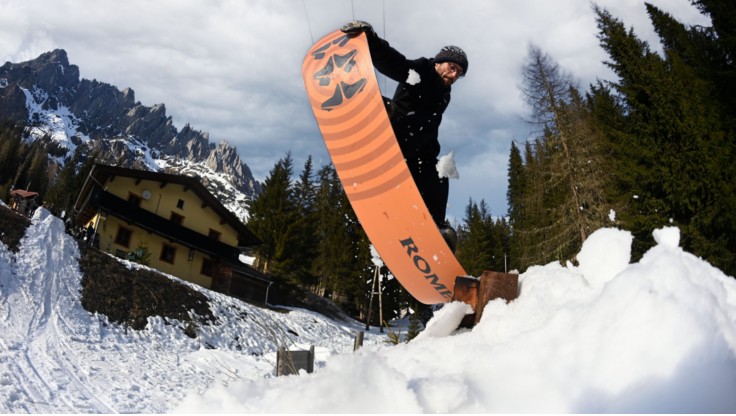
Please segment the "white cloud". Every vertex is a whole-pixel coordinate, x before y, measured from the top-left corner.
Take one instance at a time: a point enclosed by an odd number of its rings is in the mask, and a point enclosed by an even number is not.
[[[608,78],[612,75],[602,62],[607,58],[598,45],[591,4],[586,0],[561,0],[556,2],[464,0],[450,4],[437,0],[411,0],[396,2],[325,0],[216,0],[98,1],[69,0],[4,0],[0,5],[0,62],[29,60],[53,48],[65,48],[71,63],[79,66],[82,77],[109,83],[121,88],[131,87],[144,105],[163,103],[179,129],[189,122],[193,128],[209,132],[211,141],[225,140],[238,147],[241,157],[262,181],[278,159],[291,149],[297,172],[308,155],[313,155],[316,164],[326,163],[326,152],[305,97],[300,74],[301,61],[311,42],[354,18],[371,22],[377,32],[408,57],[433,56],[443,45],[456,44],[467,51],[470,63],[468,75],[454,86],[453,99],[440,132],[444,152],[454,149],[462,180],[451,182],[451,214],[460,218],[469,198],[486,200],[496,216],[505,213],[506,161],[511,140],[524,140],[530,130],[521,120],[527,110],[519,94],[520,69],[530,43],[540,46],[586,87],[598,77]],[[598,0],[598,4],[634,28],[639,37],[657,43],[641,0]],[[654,0],[650,1],[687,23],[708,23],[687,0]],[[503,161],[503,169],[498,170],[497,161]]]

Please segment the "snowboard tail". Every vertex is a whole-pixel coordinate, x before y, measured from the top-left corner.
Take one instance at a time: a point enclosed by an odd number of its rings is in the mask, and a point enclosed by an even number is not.
[[[390,123],[374,71],[365,34],[351,38],[338,30],[324,37],[309,50],[303,62],[302,74],[309,101],[334,166],[349,200],[368,237],[387,266],[408,292],[422,303],[433,304],[451,301],[453,293],[455,278],[466,274],[438,230],[413,180]]]

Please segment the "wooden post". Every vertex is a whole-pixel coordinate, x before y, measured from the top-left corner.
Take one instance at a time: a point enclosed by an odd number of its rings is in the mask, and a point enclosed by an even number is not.
[[[312,373],[314,369],[315,347],[312,345],[309,350],[290,351],[283,348],[278,348],[277,355],[276,374],[277,376],[297,374],[298,376],[300,370],[304,369],[308,373]]]
[[[483,310],[489,301],[499,298],[501,298],[509,302],[515,299],[518,295],[518,274],[503,273],[485,270],[479,279],[467,277],[458,277],[457,276],[452,301],[458,300],[468,304],[473,308],[474,313],[470,315],[466,315],[461,323],[461,327],[471,328],[479,322],[483,314]]]
[[[364,336],[364,332],[362,331],[358,331],[355,338],[354,345],[354,351],[356,351],[362,347],[363,343]]]

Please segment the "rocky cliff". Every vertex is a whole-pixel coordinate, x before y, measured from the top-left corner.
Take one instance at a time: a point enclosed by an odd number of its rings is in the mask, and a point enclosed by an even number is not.
[[[247,165],[242,162],[235,148],[226,142],[210,143],[208,133],[196,130],[187,124],[180,131],[174,126],[163,103],[148,107],[136,101],[134,91],[128,88],[121,91],[115,86],[94,80],[80,79],[79,67],[70,64],[65,50],[57,49],[30,61],[18,63],[5,63],[0,69],[0,120],[10,120],[26,123],[28,138],[32,140],[46,140],[53,149],[54,163],[64,164],[76,151],[83,157],[98,152],[98,157],[108,163],[143,169],[185,173],[199,176],[205,184],[221,183],[213,191],[222,190],[225,181],[236,191],[236,195],[219,195],[224,203],[242,216],[244,199],[259,194],[261,185],[253,177]]]

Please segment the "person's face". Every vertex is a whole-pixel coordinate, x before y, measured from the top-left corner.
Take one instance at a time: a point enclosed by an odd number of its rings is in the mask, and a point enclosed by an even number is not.
[[[442,79],[446,87],[453,84],[457,79],[461,77],[463,72],[461,67],[457,64],[453,62],[443,62],[435,64],[435,69]]]

